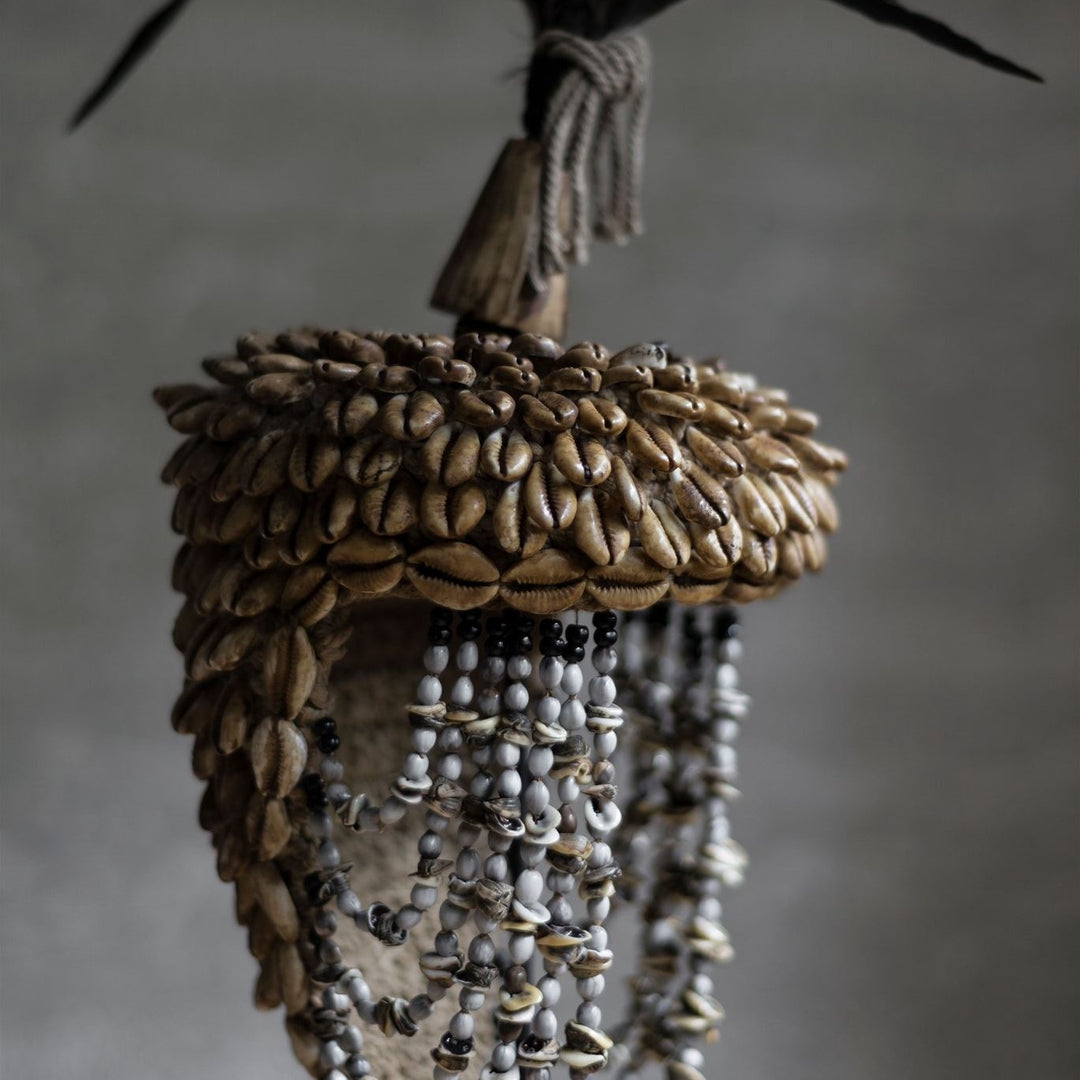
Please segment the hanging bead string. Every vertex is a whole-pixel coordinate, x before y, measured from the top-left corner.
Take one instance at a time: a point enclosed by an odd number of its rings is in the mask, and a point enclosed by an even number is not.
[[[704,1058],[695,1041],[709,1037],[722,1020],[723,1010],[713,995],[710,966],[729,961],[734,954],[721,920],[720,887],[739,883],[745,871],[746,856],[727,831],[727,804],[737,796],[734,748],[739,719],[746,713],[747,697],[738,691],[735,664],[740,650],[734,613],[724,608],[709,619],[707,611],[684,613],[679,632],[683,665],[693,683],[676,694],[675,768],[667,788],[668,831],[689,839],[687,822],[699,822],[694,848],[671,845],[658,864],[652,898],[645,912],[648,925],[641,973],[637,979],[632,1023],[636,1039],[633,1058],[624,1053],[620,1059],[622,1080],[637,1076],[632,1061],[642,1053],[664,1061],[669,1080],[704,1080]],[[676,798],[678,792],[691,792],[691,798]]]
[[[445,705],[440,715],[434,715],[436,707],[432,704],[431,726],[438,731],[436,745],[441,754],[434,779],[425,799],[427,810],[425,819],[426,829],[418,839],[418,861],[409,901],[421,912],[429,910],[439,901],[442,876],[454,863],[443,857],[443,835],[450,823],[460,812],[465,789],[459,784],[464,763],[458,752],[464,741],[460,727],[449,722]],[[426,980],[426,994],[433,1003],[443,998],[452,984],[453,976],[460,964],[460,958],[455,951],[444,954],[435,949],[430,949],[419,958],[419,967]],[[450,656],[450,613],[437,609],[433,614],[424,661],[430,677],[435,678],[447,669]],[[435,685],[429,684],[425,697],[432,698],[436,691]],[[439,682],[438,693],[441,700],[442,686]],[[462,651],[459,646],[459,670]]]
[[[671,718],[674,725],[674,766],[666,780],[665,827],[673,842],[664,848],[656,870],[653,896],[650,906],[663,920],[654,922],[654,933],[662,958],[651,973],[649,1005],[639,1024],[644,1046],[653,1056],[672,1062],[679,1048],[674,1013],[681,971],[686,965],[689,950],[684,939],[688,932],[682,912],[696,897],[696,883],[692,850],[704,800],[700,741],[695,720],[695,707],[701,712],[706,695],[702,686],[704,647],[696,610],[684,610],[678,624],[678,649],[673,655],[681,661],[682,677],[672,701]],[[694,925],[691,921],[689,932],[693,935]]]
[[[318,1063],[325,1080],[346,1080],[370,1076],[370,1065],[363,1055],[363,1037],[359,1028],[347,1021],[354,1002],[361,1010],[375,1009],[369,990],[358,969],[346,970],[342,963],[342,951],[333,938],[337,928],[337,916],[324,904],[335,897],[339,902],[339,909],[350,918],[362,910],[359,900],[349,887],[347,875],[349,867],[341,865],[340,854],[333,840],[334,820],[328,809],[330,805],[327,782],[332,786],[341,783],[343,768],[333,755],[340,744],[334,719],[325,716],[312,724],[312,734],[322,757],[319,771],[307,773],[300,783],[308,811],[309,829],[318,846],[318,859],[321,870],[309,884],[314,890],[311,898],[315,906],[310,925],[310,940],[316,963],[313,980],[324,984],[319,1007],[312,1013],[312,1031],[320,1041]],[[353,990],[354,997],[344,990],[344,985]]]
[[[699,801],[694,794],[693,746],[685,746],[685,731],[680,728],[681,706],[693,682],[700,677],[700,648],[695,645],[692,620],[672,620],[670,608],[656,608],[646,614],[646,662],[639,700],[642,712],[651,719],[652,736],[643,736],[648,771],[655,797],[647,796],[648,822],[658,816],[664,828],[655,847],[651,889],[643,910],[642,950],[638,972],[632,983],[634,992],[630,1014],[618,1030],[620,1040],[627,1040],[615,1054],[621,1079],[634,1077],[642,1054],[661,1059],[666,1056],[665,1022],[671,995],[686,950],[681,940],[677,915],[680,903],[687,899],[686,850]]]
[[[742,652],[734,610],[724,609],[716,614],[712,626],[711,684],[702,723],[707,757],[703,774],[706,790],[704,823],[694,862],[697,896],[687,935],[690,948],[689,971],[670,1021],[680,1033],[668,1062],[680,1066],[679,1077],[688,1080],[703,1080],[704,1057],[692,1041],[710,1036],[720,1024],[725,1013],[713,994],[712,965],[730,962],[734,954],[722,922],[721,889],[740,886],[744,878],[747,862],[745,851],[730,835],[728,805],[738,797],[735,742],[750,699],[738,689],[737,662]]]
[[[509,674],[516,680],[506,695],[507,712],[496,751],[505,768],[499,784],[505,795],[513,791],[519,832],[514,841],[518,871],[510,892],[512,916],[509,926],[508,958],[495,1017],[499,1038],[481,1078],[487,1080],[518,1070],[519,1044],[531,1026],[542,997],[540,990],[529,981],[528,966],[535,952],[535,930],[549,915],[540,902],[543,878],[536,867],[543,858],[546,847],[535,842],[536,814],[546,807],[546,786],[543,799],[538,799],[533,784],[550,767],[551,755],[544,747],[533,745],[533,739],[558,736],[558,702],[549,701],[551,688],[558,680],[549,663],[549,619],[542,623],[540,676],[546,695],[537,703],[535,720],[529,721],[526,711],[529,695],[525,681],[531,674],[532,621],[506,614],[515,628]],[[529,747],[523,772],[530,785],[522,798],[523,780],[520,764],[522,747]],[[506,881],[511,866],[504,856],[498,866]]]
[[[498,719],[464,711],[461,716],[465,723],[476,769],[464,805],[464,817],[457,835],[461,846],[450,894],[440,910],[443,948],[457,950],[457,932],[474,909],[477,932],[469,946],[468,961],[452,977],[461,987],[458,1010],[434,1052],[434,1080],[444,1080],[467,1067],[474,1049],[475,1012],[483,1006],[487,991],[497,974],[494,943],[490,935],[501,921],[495,917],[506,900],[505,883],[509,868],[504,854],[522,831],[518,797],[515,751],[520,752],[513,742],[500,738],[494,755],[496,763],[502,760],[498,782],[487,769],[493,760],[492,745],[498,724]],[[515,619],[509,641],[510,656],[505,668],[509,681],[501,697],[507,711],[524,712],[528,704],[528,691],[522,680],[532,671],[528,656],[532,643],[528,631],[530,624]],[[474,846],[481,835],[486,824],[493,856],[486,862],[484,879],[480,879],[480,858]],[[499,653],[501,637],[493,638]],[[490,628],[496,635],[501,629],[494,625]],[[507,1052],[500,1051],[500,1062]],[[514,794],[499,794],[500,789]]]
[[[616,801],[615,772],[612,758],[617,747],[617,730],[623,723],[622,710],[616,703],[616,687],[612,674],[617,664],[617,616],[612,612],[597,612],[594,617],[592,664],[597,674],[590,679],[586,726],[593,736],[590,783],[585,789],[584,817],[591,844],[578,894],[587,902],[589,942],[569,962],[580,1000],[574,1019],[566,1023],[566,1046],[561,1057],[570,1067],[571,1077],[577,1080],[605,1067],[613,1041],[602,1029],[602,1010],[597,1002],[605,988],[605,974],[613,960],[604,923],[610,910],[610,900],[619,869],[607,840],[622,820]]]
[[[489,844],[493,853],[488,859],[486,887],[494,897],[490,918],[491,929],[498,927],[516,903],[521,904],[529,895],[528,879],[537,872],[525,864],[511,885],[511,868],[508,856],[514,848],[520,849],[525,833],[522,817],[522,776],[519,769],[522,748],[517,728],[508,727],[499,731],[494,750],[496,761],[500,768],[496,788],[498,803],[495,814],[489,819]],[[532,934],[517,935],[511,940],[502,973],[502,983],[494,1013],[498,1038],[482,1073],[482,1080],[493,1080],[516,1068],[518,1040],[534,1015],[538,994],[529,984],[525,965],[531,954]],[[522,625],[514,640],[513,675],[520,674],[518,655],[524,647],[527,629]],[[517,700],[517,689],[511,697]]]
[[[532,727],[534,743],[528,751],[525,768],[527,783],[522,794],[526,835],[519,850],[526,878],[520,875],[514,885],[517,903],[528,905],[530,920],[516,923],[511,932],[511,949],[519,948],[519,963],[532,965],[537,945],[537,933],[541,925],[550,921],[552,912],[540,901],[545,879],[538,868],[559,836],[559,813],[553,804],[546,780],[554,766],[555,756],[553,747],[566,737],[566,730],[561,721],[562,707],[552,693],[559,669],[549,660],[559,652],[561,627],[555,619],[541,622],[541,677],[545,692],[537,703]],[[557,1021],[552,1007],[558,1002],[560,988],[557,980],[545,974],[535,986],[529,984],[531,1015],[528,1027],[519,1038],[517,1063],[525,1080],[538,1080],[549,1075],[549,1065],[558,1060]]]
[[[552,765],[548,773],[557,783],[559,805],[554,818],[558,835],[548,846],[546,855],[549,866],[545,881],[548,891],[546,902],[551,918],[537,942],[545,973],[540,983],[544,1006],[537,1018],[536,1033],[546,1039],[545,1052],[553,1060],[566,1055],[568,1047],[560,1046],[557,1036],[557,1018],[554,1011],[562,992],[560,977],[589,940],[589,933],[575,924],[571,897],[593,846],[587,836],[578,832],[578,812],[576,804],[580,796],[579,780],[589,775],[590,767],[588,748],[580,732],[586,720],[584,705],[576,699],[576,691],[566,698],[559,710],[564,739],[552,746]],[[552,657],[558,649],[558,635],[551,635],[548,639]],[[579,629],[571,626],[567,644],[581,639]],[[575,677],[572,673],[568,685],[575,687]],[[560,675],[566,677],[565,665]]]

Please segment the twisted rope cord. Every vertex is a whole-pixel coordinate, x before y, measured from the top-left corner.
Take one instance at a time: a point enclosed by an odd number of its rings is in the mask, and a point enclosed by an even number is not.
[[[564,31],[551,30],[537,36],[535,53],[571,65],[548,104],[541,130],[543,153],[540,200],[540,219],[530,270],[531,283],[539,290],[551,275],[564,271],[568,262],[586,264],[590,233],[621,243],[642,232],[640,203],[651,59],[646,39],[636,34],[595,42]],[[568,237],[562,234],[559,211],[564,173],[570,183],[570,220]],[[603,173],[603,158],[607,158],[606,182]]]

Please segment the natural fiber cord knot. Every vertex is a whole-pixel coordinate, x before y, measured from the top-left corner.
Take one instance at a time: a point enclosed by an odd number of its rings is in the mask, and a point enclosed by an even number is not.
[[[641,232],[640,198],[651,59],[647,41],[637,33],[595,42],[561,30],[541,33],[535,41],[535,54],[566,63],[569,68],[548,101],[541,130],[543,160],[540,198],[540,221],[529,271],[534,287],[541,290],[548,277],[565,270],[567,262],[586,264],[590,232],[620,243]],[[559,216],[564,174],[570,185],[569,230],[565,236]],[[608,175],[603,175],[605,157]]]

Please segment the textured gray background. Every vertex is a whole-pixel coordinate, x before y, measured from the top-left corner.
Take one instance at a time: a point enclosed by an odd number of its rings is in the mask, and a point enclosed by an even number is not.
[[[601,250],[575,280],[574,333],[615,344],[662,336],[689,352],[720,350],[824,414],[826,437],[849,450],[854,464],[840,491],[846,522],[827,575],[748,615],[746,682],[756,697],[737,824],[755,859],[748,885],[728,909],[740,956],[721,981],[730,1016],[712,1075],[803,1080],[1064,1080],[1077,1075],[1075,956],[1078,900],[1077,558],[1078,10],[1074,0],[926,0],[936,11],[1050,77],[1042,89],[985,72],[815,0],[695,0],[655,24],[656,86],[647,175],[647,236],[626,251]],[[248,330],[303,322],[441,329],[442,317],[425,311],[427,289],[503,137],[516,129],[517,87],[504,76],[526,57],[525,20],[508,0],[379,3],[228,0],[195,4],[145,69],[85,132],[63,139],[60,123],[148,3],[8,3],[4,23],[3,869],[2,1054],[4,1077],[294,1077],[279,1023],[249,1007],[253,968],[194,814],[199,791],[166,718],[181,672],[170,642],[168,498],[156,475],[174,440],[148,399],[152,384],[193,376],[199,358]]]

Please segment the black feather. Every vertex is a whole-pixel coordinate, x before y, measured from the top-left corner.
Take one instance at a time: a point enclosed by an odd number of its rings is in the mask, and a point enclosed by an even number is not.
[[[989,52],[972,40],[959,34],[943,23],[928,16],[911,11],[893,0],[832,0],[877,22],[909,31],[924,40],[993,69],[1036,82],[1044,82],[1039,75],[1000,56]]]
[[[69,124],[69,130],[74,130],[82,123],[107,99],[144,55],[150,50],[179,15],[190,0],[171,0],[149,17],[136,31],[121,53],[98,83],[79,106]]]

